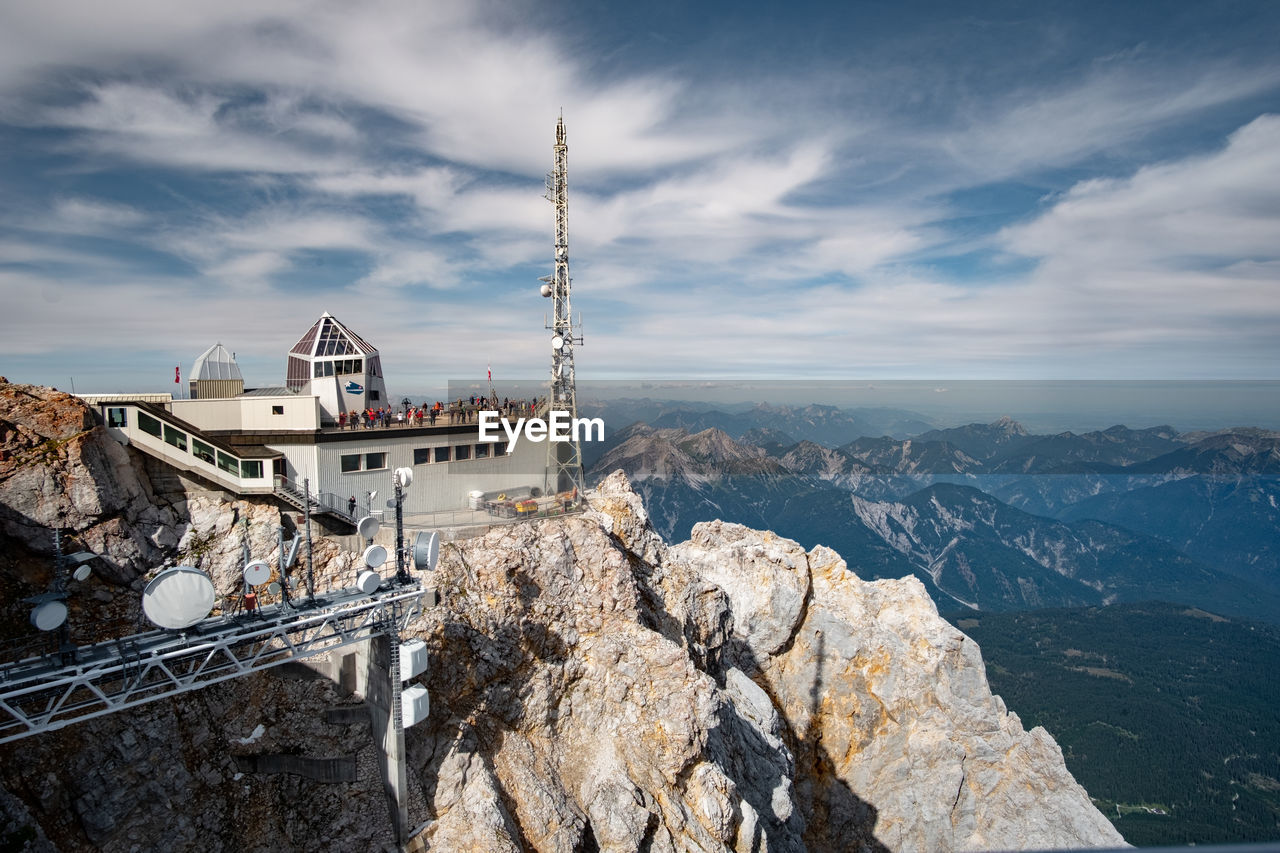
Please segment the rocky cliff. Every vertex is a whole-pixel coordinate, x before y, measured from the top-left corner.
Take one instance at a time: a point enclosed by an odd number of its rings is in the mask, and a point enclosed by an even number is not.
[[[865,582],[832,550],[805,550],[772,534],[718,522],[698,525],[689,541],[670,547],[659,538],[626,478],[617,473],[599,485],[586,515],[498,527],[482,537],[448,544],[431,579],[442,599],[410,628],[431,648],[432,715],[407,733],[415,845],[435,850],[947,850],[1116,846],[1123,841],[1066,771],[1059,748],[1042,728],[1026,732],[988,688],[978,647],[942,620],[917,580]],[[259,675],[0,747],[2,839],[35,849],[370,850],[388,842],[387,813],[356,698],[325,679],[299,679]],[[229,501],[209,492],[162,496],[130,450],[117,446],[66,396],[2,385],[5,459],[0,464],[0,511],[10,585],[34,586],[53,523],[70,528],[110,557],[116,572],[90,581],[127,608],[137,596],[126,591],[167,560],[199,561],[223,586],[233,584],[243,518],[267,553],[280,513],[268,504]],[[320,574],[337,579],[350,570],[352,556],[328,541],[317,551]]]

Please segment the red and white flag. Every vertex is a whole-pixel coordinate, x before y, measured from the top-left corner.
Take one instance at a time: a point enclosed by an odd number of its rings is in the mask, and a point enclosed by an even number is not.
[[[175,365],[175,384],[180,384],[180,367]]]
[[[491,382],[492,380],[492,376],[491,365],[492,364],[488,365],[488,381]]]

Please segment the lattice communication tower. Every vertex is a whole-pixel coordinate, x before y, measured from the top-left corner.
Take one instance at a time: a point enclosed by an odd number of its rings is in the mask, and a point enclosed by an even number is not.
[[[553,300],[552,320],[546,326],[552,333],[552,359],[548,419],[551,411],[566,411],[571,424],[577,417],[574,356],[574,347],[582,344],[581,319],[573,321],[571,307],[571,282],[568,257],[567,149],[563,115],[557,122],[554,150],[554,169],[546,178],[546,198],[554,203],[556,212],[554,274],[542,278],[541,294]],[[570,442],[546,442],[548,450],[544,491],[553,492],[575,490],[580,501],[585,493],[580,445],[575,434]]]

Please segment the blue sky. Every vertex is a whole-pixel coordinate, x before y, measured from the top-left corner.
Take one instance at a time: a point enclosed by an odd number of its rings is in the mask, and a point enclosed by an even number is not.
[[[553,209],[541,196],[560,110],[569,129],[570,261],[586,339],[576,356],[581,377],[944,378],[1276,378],[1280,333],[1280,5],[1273,3],[604,3],[74,2],[0,5],[0,369],[9,379],[103,391],[173,388],[172,373],[217,340],[236,351],[250,385],[282,383],[285,351],[326,309],[380,347],[391,393],[421,393],[466,376],[539,377],[550,363],[537,277],[551,272]]]

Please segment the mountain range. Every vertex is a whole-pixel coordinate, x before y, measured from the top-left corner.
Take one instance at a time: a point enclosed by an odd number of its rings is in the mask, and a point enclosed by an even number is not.
[[[773,410],[777,426],[760,425],[761,406],[745,410],[735,427],[738,438],[715,426],[699,430],[637,423],[615,433],[589,473],[593,480],[621,467],[644,498],[658,529],[668,536],[685,537],[695,522],[717,518],[766,527],[807,545],[826,544],[849,556],[852,568],[870,577],[920,576],[941,606],[1001,610],[1162,599],[1197,605],[1240,616],[1280,622],[1280,434],[1253,428],[1183,434],[1167,426],[1136,430],[1122,426],[1081,434],[1033,435],[1012,419],[923,432],[911,438],[859,436],[835,446],[796,436],[796,424],[807,423],[812,434],[842,420],[823,406]],[[655,420],[725,421],[726,412],[664,413]]]

